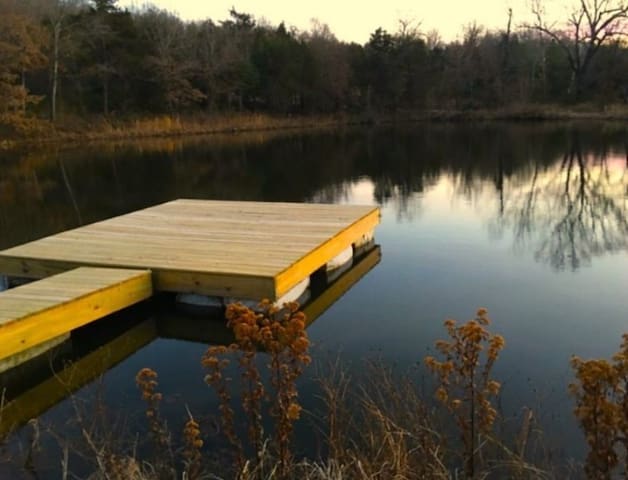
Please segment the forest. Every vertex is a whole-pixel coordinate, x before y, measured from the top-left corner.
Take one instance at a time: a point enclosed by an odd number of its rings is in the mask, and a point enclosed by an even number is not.
[[[531,5],[534,21],[526,25],[516,23],[512,10],[504,11],[504,28],[492,32],[475,23],[466,26],[457,41],[444,42],[436,31],[423,32],[420,23],[401,19],[394,33],[377,27],[366,44],[340,42],[323,22],[313,19],[310,31],[300,31],[284,24],[274,25],[232,8],[226,21],[183,21],[176,15],[149,5],[133,11],[119,7],[116,0],[0,0],[0,132],[17,132],[34,122],[59,122],[66,118],[117,117],[255,112],[277,115],[366,114],[431,111],[468,111],[528,105],[586,105],[600,109],[628,101],[628,46],[626,42],[628,3],[618,0],[579,0],[570,16],[553,23],[546,18],[541,0]]]

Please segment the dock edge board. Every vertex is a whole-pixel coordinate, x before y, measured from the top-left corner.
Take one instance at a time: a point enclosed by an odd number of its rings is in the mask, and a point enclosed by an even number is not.
[[[0,319],[0,360],[4,359],[64,334],[84,325],[147,299],[153,295],[151,271],[145,270],[95,269],[88,267],[83,267],[0,293],[0,313],[4,304],[11,303],[20,306],[14,317],[10,317],[11,308]],[[64,290],[70,282],[81,282],[82,275],[89,275],[93,282],[94,275],[113,271],[113,279],[105,279],[87,287],[76,296],[63,298],[57,301],[49,297],[51,289]],[[44,300],[37,299],[40,287]]]
[[[380,222],[381,214],[379,207],[374,207],[373,210],[347,227],[338,232],[337,234],[308,253],[296,262],[278,274],[275,278],[275,291],[276,299],[280,297],[305,278],[313,273],[347,248],[358,241],[364,236],[372,232]]]

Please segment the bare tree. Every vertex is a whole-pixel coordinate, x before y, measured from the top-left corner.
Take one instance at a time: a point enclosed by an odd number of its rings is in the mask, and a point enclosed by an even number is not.
[[[398,21],[398,26],[397,37],[403,39],[416,39],[422,36],[421,28],[422,22],[414,19],[409,19],[400,18]]]
[[[198,69],[196,62],[188,55],[192,48],[188,33],[186,24],[176,16],[165,11],[150,7],[139,14],[135,20],[139,33],[152,47],[152,52],[146,58],[146,64],[152,74],[153,79],[162,90],[163,100],[170,112],[198,103],[207,97],[189,82]]]
[[[311,19],[311,31],[301,34],[300,38],[307,44],[314,59],[319,68],[315,84],[318,95],[316,102],[318,106],[336,110],[342,108],[344,99],[350,86],[351,70],[348,54],[348,50],[345,45],[337,40],[327,24],[321,22],[316,19]]]
[[[39,7],[43,13],[50,30],[51,39],[50,44],[49,62],[50,68],[50,120],[55,123],[57,116],[57,103],[59,80],[60,61],[63,54],[63,50],[67,42],[68,24],[72,15],[76,14],[84,3],[82,0],[43,0]]]
[[[602,45],[619,36],[628,34],[628,0],[579,0],[569,15],[566,24],[548,23],[542,0],[532,0],[532,13],[534,17],[534,22],[526,27],[540,32],[555,41],[565,52],[572,75],[572,92],[577,98],[581,95],[587,73],[596,54]]]

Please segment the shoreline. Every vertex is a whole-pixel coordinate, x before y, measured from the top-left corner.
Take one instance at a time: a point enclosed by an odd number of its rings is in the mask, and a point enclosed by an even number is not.
[[[398,124],[441,122],[461,123],[466,122],[547,122],[584,121],[605,122],[628,121],[628,104],[604,109],[572,109],[549,106],[536,106],[489,110],[428,110],[417,112],[399,112],[392,114],[353,114],[297,116],[281,116],[260,114],[189,115],[164,115],[117,118],[70,118],[56,125],[43,121],[37,123],[37,127],[20,135],[0,139],[0,150],[5,150],[63,144],[69,146],[84,142],[113,141],[155,138],[170,138],[222,134],[231,134],[257,132],[286,131],[355,126],[388,126]]]

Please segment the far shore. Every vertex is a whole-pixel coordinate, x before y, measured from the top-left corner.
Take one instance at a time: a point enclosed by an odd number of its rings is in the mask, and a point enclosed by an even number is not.
[[[231,113],[207,115],[159,115],[135,117],[103,117],[63,119],[56,124],[45,121],[34,121],[32,127],[19,133],[0,136],[0,149],[64,144],[69,146],[87,141],[124,140],[248,132],[327,128],[362,125],[388,125],[424,122],[484,122],[501,121],[524,122],[569,121],[628,121],[628,105],[617,105],[595,108],[589,105],[569,107],[540,105],[497,109],[439,110],[428,110],[416,112],[379,113],[321,115],[274,115],[251,113]]]

